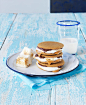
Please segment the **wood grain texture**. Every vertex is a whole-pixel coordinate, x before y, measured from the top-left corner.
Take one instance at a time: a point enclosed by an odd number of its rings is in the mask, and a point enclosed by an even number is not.
[[[77,56],[80,61],[80,63],[84,64],[85,66],[86,64],[86,29],[85,31],[86,26],[86,22],[85,17],[86,19],[86,13],[79,13],[77,14],[76,12],[75,16],[78,22],[79,20],[80,22],[80,35],[79,42],[78,53],[77,51],[78,55],[79,56]]]
[[[57,84],[56,89],[56,105],[63,105],[61,104],[67,105],[71,105],[70,101],[70,97],[68,87],[68,85],[63,85],[65,86],[62,85],[58,86]]]
[[[16,15],[14,14],[0,14],[0,48],[2,44],[9,31],[9,29],[10,29],[12,24],[14,20]]]
[[[77,20],[80,21],[80,27],[83,35],[86,41],[86,13],[76,13],[75,15]]]
[[[78,74],[72,75],[66,78],[65,79],[68,84],[64,84],[58,85],[58,83],[55,83],[54,86],[51,86],[51,90],[35,91],[34,91],[16,75],[18,74],[14,72],[7,68],[5,64],[8,57],[9,56],[15,53],[20,51],[26,46],[30,48],[34,47],[35,49],[39,42],[49,40],[58,41],[58,34],[56,22],[60,20],[70,19],[71,20],[78,20],[77,16],[72,13],[67,14],[63,13],[65,14],[59,13],[61,14],[18,14],[14,22],[3,46],[0,52],[0,62],[2,62],[0,68],[0,104],[3,105],[26,105],[85,105],[86,103],[86,84],[85,86],[86,78],[86,73],[84,72]],[[84,40],[82,34],[82,32],[83,30],[80,31],[79,47],[77,55],[79,57],[80,52],[82,54],[85,49],[80,45],[84,44]],[[82,15],[81,17],[84,15],[80,14]],[[61,83],[63,82],[61,81],[60,81]],[[10,16],[9,19],[11,18]]]
[[[68,78],[69,86],[68,84],[70,97],[71,103],[72,105],[75,104],[76,105],[80,104],[81,105],[85,105],[86,103],[85,101],[86,97],[85,98],[86,90],[86,86],[85,81],[86,83],[86,76],[85,78],[86,72],[82,73],[81,73],[71,76],[72,77]]]
[[[71,105],[85,105],[86,103],[85,99],[86,101],[85,93],[86,95],[86,71],[83,72],[77,73],[73,75],[71,75],[71,76],[67,78],[67,80],[69,84],[68,85],[70,97]],[[83,35],[84,31],[82,27],[83,26],[85,25],[85,24],[84,18],[85,14],[80,13],[82,14],[75,14],[76,19],[79,21],[80,21],[81,25],[80,24],[80,29],[81,27],[80,32],[79,44],[78,53],[77,51],[78,56],[76,57],[78,57],[81,64],[86,64],[86,60],[86,56],[84,55],[86,50],[85,43],[82,33]],[[80,20],[83,20],[83,25],[82,25],[82,21]],[[84,59],[85,61],[85,62],[83,61]],[[85,30],[85,27],[84,28]]]

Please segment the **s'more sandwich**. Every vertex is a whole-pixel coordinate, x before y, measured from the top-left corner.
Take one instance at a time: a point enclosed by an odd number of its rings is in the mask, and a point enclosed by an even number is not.
[[[62,43],[51,41],[44,41],[46,42],[42,42],[38,44],[36,50],[37,54],[34,55],[34,58],[38,61],[36,63],[39,68],[46,71],[50,71],[57,72],[63,68],[64,62],[63,57],[62,59],[63,56],[62,49],[64,45]]]

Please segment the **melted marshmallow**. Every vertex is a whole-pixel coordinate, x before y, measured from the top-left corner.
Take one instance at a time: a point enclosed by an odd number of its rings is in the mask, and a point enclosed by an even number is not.
[[[36,59],[42,62],[46,62],[47,60],[45,59],[50,59],[51,61],[55,61],[59,59],[60,59],[61,61],[62,57],[58,58],[57,57],[53,58],[45,58],[35,57]]]
[[[61,53],[62,49],[57,49],[59,50],[54,50],[46,51],[46,53],[50,53],[48,54],[53,53],[54,53],[58,51],[60,51]],[[36,50],[38,50],[40,52],[45,52],[37,47]]]
[[[28,48],[29,47],[24,47],[24,48],[20,54],[21,56],[26,55],[31,55],[32,53],[32,49]]]
[[[48,71],[52,71],[59,70],[61,68],[55,67],[45,67],[38,64],[38,60],[37,63],[38,67],[44,70]]]

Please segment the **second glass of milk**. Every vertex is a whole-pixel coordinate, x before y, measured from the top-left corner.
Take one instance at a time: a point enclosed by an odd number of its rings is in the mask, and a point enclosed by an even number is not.
[[[79,34],[79,26],[80,22],[71,20],[62,20],[64,21],[59,21],[57,22],[58,28],[58,38],[60,42],[64,44],[64,46],[63,51],[64,51],[71,54],[75,54],[77,51],[78,44]]]

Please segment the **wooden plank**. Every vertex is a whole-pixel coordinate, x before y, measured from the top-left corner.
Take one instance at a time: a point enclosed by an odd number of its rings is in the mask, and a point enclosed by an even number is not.
[[[68,78],[67,78],[69,85],[68,84],[70,97],[71,103],[71,105],[75,105],[73,104],[78,105],[85,105],[86,103],[85,99],[86,101],[86,95],[85,97],[86,93],[86,83],[85,85],[86,80],[85,82],[86,79],[85,74],[86,76],[86,72],[82,73],[76,74],[72,76],[71,76]]]
[[[56,86],[56,94],[57,92],[56,97],[56,105],[71,105],[70,95],[69,92],[68,88],[68,84],[66,85],[64,85]]]
[[[20,48],[18,48],[19,51],[22,47],[23,49],[23,46],[27,45],[28,47],[32,47],[36,48],[36,47],[39,42],[49,40],[58,41],[58,34],[56,22],[60,20],[63,20],[63,16],[65,21],[65,19],[72,19],[73,15],[74,14],[68,14],[70,15],[64,14],[50,14],[46,15],[48,14],[43,15],[43,14],[38,15],[34,14],[33,15],[25,14],[21,15],[23,14],[19,14],[17,17],[17,19],[16,19],[14,24],[13,25],[12,30],[10,32],[9,37],[10,35],[13,39],[14,36],[16,42],[16,40],[19,40]],[[14,49],[16,52],[18,51],[16,50],[15,49],[17,46],[14,48],[14,46],[16,45],[12,44]],[[16,46],[18,43],[17,41]]]
[[[36,91],[32,92],[30,100],[30,105],[51,105],[50,102],[50,93],[49,95],[50,90],[45,90],[41,91],[38,91],[34,92]]]
[[[65,85],[58,85],[52,86],[51,99],[51,105],[71,105],[70,101],[71,102],[70,100],[70,96],[68,88],[68,84],[63,84]]]
[[[15,18],[16,14],[0,14],[0,48],[2,46],[3,42],[9,31],[9,29],[10,29],[13,22]]]
[[[0,86],[0,104],[3,105],[7,105],[5,104],[10,105],[16,105],[21,104],[19,105],[27,104],[25,105],[29,104],[30,94],[31,94],[30,89],[29,87],[25,86],[26,85],[22,83],[21,79],[16,77],[12,75],[11,76],[11,78],[6,80],[6,82],[3,78],[3,81],[1,85]],[[10,74],[9,74],[8,79],[10,75]],[[26,95],[27,93],[27,97]]]
[[[86,65],[86,55],[85,57],[86,53],[86,46],[84,38],[82,34],[83,34],[81,30],[80,31],[80,36],[78,45],[77,58],[79,59],[80,63]]]
[[[57,100],[53,102],[54,105],[56,101],[56,103],[57,105],[61,104],[62,105],[68,105],[66,104],[70,105],[68,104],[73,105],[84,105],[85,103],[85,98],[86,100],[85,95],[85,81],[84,83],[85,79],[85,75],[83,72],[84,75],[81,76],[80,74],[79,77],[81,79],[78,80],[77,75],[74,75],[75,79],[76,77],[76,81],[75,83],[75,81],[72,77],[66,78],[66,79],[68,83],[68,85],[63,85],[58,87],[58,86],[57,84],[56,89],[57,90],[53,89],[54,95],[56,92],[56,96],[53,95],[52,97],[55,97],[51,99],[52,101],[55,100]],[[78,52],[77,54],[81,55],[79,54],[85,52],[85,49],[83,49],[82,44],[83,44],[85,43],[84,39],[82,35],[82,32],[80,31],[79,45]],[[76,20],[76,16],[75,18],[71,17],[73,20]],[[80,86],[79,80],[80,80],[80,81],[82,84],[82,86]],[[76,87],[76,83],[77,82],[78,85]],[[79,91],[83,90],[82,93]],[[82,62],[82,61],[80,58],[81,62]],[[84,91],[83,89],[84,86]],[[77,91],[78,88],[78,93]],[[82,46],[82,50],[81,48]],[[65,91],[66,89],[66,93]],[[65,100],[64,98],[65,96]]]
[[[86,103],[85,99],[86,101],[86,95],[85,97],[86,93],[86,86],[85,81],[86,83],[85,79],[86,81],[86,75],[85,77],[86,73],[84,70],[84,72],[76,73],[73,74],[75,75],[72,75],[66,78],[68,82],[68,86],[70,98],[70,101],[71,105],[85,105]],[[78,56],[76,57],[80,57],[81,54],[84,54],[85,50],[82,45],[85,45],[85,43],[84,39],[82,35],[84,35],[82,34],[86,32],[82,29],[82,24],[80,28],[81,28],[80,34],[79,45],[78,53],[77,51]],[[82,23],[83,20],[83,25],[85,23],[84,18],[83,16],[86,14],[77,14],[79,13],[75,14],[75,16],[76,20],[80,21]],[[83,58],[81,59],[82,58],[78,59],[82,61],[80,61],[82,64]],[[85,27],[84,28],[85,30]]]
[[[61,85],[52,86],[52,92],[51,92],[51,105],[71,105],[70,94],[69,95],[68,84],[63,84],[63,82],[62,81],[60,81],[62,84]],[[70,13],[69,14],[63,14],[63,13],[58,14],[58,18],[57,19],[58,19],[58,22],[59,20],[76,20],[74,14]],[[67,82],[65,77],[65,80]],[[56,16],[57,17],[57,16]],[[57,33],[58,34],[58,33]],[[57,83],[58,84],[58,83]]]
[[[80,21],[80,26],[83,36],[85,39],[86,41],[86,13],[75,13],[75,16],[78,21]]]

